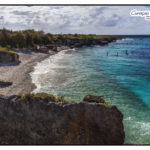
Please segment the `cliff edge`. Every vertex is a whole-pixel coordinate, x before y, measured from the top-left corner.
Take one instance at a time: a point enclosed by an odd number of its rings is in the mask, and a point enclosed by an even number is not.
[[[86,101],[86,96],[83,101],[79,103],[73,102],[68,102],[63,100],[57,99],[57,101],[55,97],[46,95],[42,96],[40,94],[37,96],[33,94],[32,95],[20,96],[16,96],[16,95],[8,97],[4,96],[0,96],[0,144],[105,144],[123,144],[125,136],[122,123],[123,117],[122,113],[115,106],[111,106],[101,103],[89,102],[89,95],[88,97],[88,101]]]

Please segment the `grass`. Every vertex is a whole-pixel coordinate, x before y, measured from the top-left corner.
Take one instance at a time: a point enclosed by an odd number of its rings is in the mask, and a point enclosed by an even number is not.
[[[64,99],[64,97],[55,97],[54,95],[45,93],[35,93],[37,94],[32,93],[28,93],[21,95],[16,95],[23,100],[38,99],[45,101],[49,101],[49,100],[53,102],[75,102],[73,101]]]
[[[3,47],[0,46],[0,52],[5,52],[13,54],[17,54],[15,52],[7,48]]]
[[[45,92],[41,93],[35,93],[37,94],[33,93],[29,93],[17,95],[19,99],[20,98],[23,100],[33,100],[33,99],[37,100],[35,99],[39,100],[39,99],[47,102],[51,101],[52,102],[69,102],[67,103],[76,102],[72,100],[66,100],[63,96],[59,97],[53,96],[55,95],[44,93]],[[105,106],[106,107],[111,107],[111,105],[110,105],[105,102],[103,103],[99,103]]]

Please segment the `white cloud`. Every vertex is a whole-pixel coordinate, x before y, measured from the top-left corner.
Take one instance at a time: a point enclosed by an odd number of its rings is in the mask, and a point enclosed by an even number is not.
[[[142,10],[146,10],[150,7],[138,6],[82,6],[34,6],[30,7],[26,6],[0,6],[0,18],[4,18],[4,24],[5,28],[16,30],[21,30],[26,29],[33,28],[37,30],[42,30],[46,32],[57,33],[84,33],[107,34],[150,34],[149,25],[150,25],[150,21],[145,21],[144,18],[136,17],[131,17],[129,12],[133,9]]]

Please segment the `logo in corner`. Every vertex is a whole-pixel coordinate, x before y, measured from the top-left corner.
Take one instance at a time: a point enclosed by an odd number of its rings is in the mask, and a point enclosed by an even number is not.
[[[149,20],[150,22],[150,11],[145,10],[147,11],[139,11],[135,9],[133,9],[132,11],[131,9],[130,15],[136,17],[142,17],[146,19],[144,20]]]

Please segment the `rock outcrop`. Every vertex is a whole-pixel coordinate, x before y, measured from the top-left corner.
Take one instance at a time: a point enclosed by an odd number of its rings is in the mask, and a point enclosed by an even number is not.
[[[19,60],[19,55],[15,53],[13,53],[2,51],[4,52],[0,52],[0,63],[6,63],[13,62],[17,62],[18,64]]]
[[[122,38],[110,38],[106,39],[108,38],[100,39],[91,39],[93,38],[89,39],[91,38],[87,39],[81,39],[75,38],[71,39],[65,38],[67,39],[60,39],[56,41],[55,42],[55,43],[43,46],[47,48],[47,50],[52,50],[56,52],[66,49],[79,48],[83,46],[87,46],[98,45],[103,46],[115,41],[120,39]]]
[[[89,39],[91,38],[87,39],[81,39],[75,38],[73,39],[65,39],[57,41],[56,42],[57,45],[64,45],[68,46],[72,48],[78,48],[84,46],[99,45],[104,46],[102,45],[106,45],[112,42],[117,40],[117,38],[113,38],[107,39],[103,38],[105,39],[91,39],[93,38]]]
[[[123,121],[123,116],[121,112],[114,106],[106,106],[100,103],[90,103],[86,101],[78,103],[72,102],[55,102],[49,98],[46,97],[43,99],[35,97],[26,97],[25,99],[19,96],[9,96],[11,97],[0,96],[0,144],[123,144],[125,135],[124,133],[122,119]]]
[[[90,102],[101,103],[105,103],[103,96],[98,96],[90,95],[86,95],[83,100],[84,101]]]

